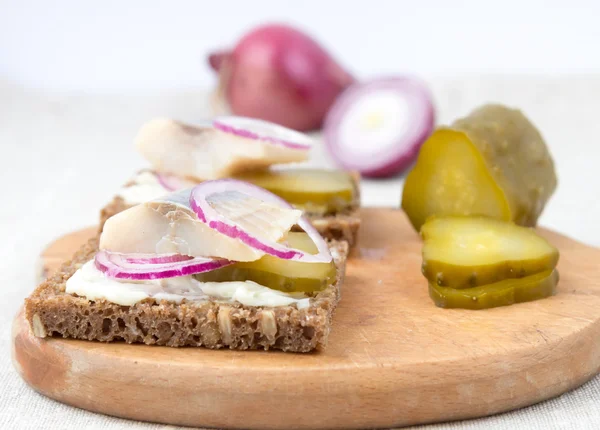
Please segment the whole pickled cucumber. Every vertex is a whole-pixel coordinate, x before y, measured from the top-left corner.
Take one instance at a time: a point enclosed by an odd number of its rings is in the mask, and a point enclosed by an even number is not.
[[[429,282],[440,286],[458,289],[469,288],[492,283],[511,278],[522,278],[538,273],[554,269],[558,263],[559,251],[530,228],[518,226],[512,223],[483,217],[432,217],[420,228],[424,243],[422,272]]]
[[[457,120],[451,126],[437,129],[422,147],[416,165],[407,177],[402,198],[402,206],[417,231],[430,215],[483,215],[511,221],[521,225],[534,226],[546,203],[556,188],[557,181],[552,158],[541,135],[532,123],[519,111],[499,105],[486,105],[474,111],[467,117]]]
[[[444,308],[457,308],[477,310],[503,306],[535,300],[548,297],[555,293],[559,278],[558,270],[549,270],[519,279],[508,279],[495,283],[467,289],[457,289],[439,286],[433,283],[429,283],[429,294],[436,306]]]
[[[321,291],[336,281],[336,268],[334,262],[324,263],[310,263],[285,260],[270,255],[266,255],[258,260],[250,262],[240,262],[211,271],[194,275],[195,279],[202,282],[252,281],[272,289],[290,293],[299,292],[309,293]],[[305,232],[289,232],[287,239],[289,246],[307,252],[316,254],[318,251],[312,240]]]

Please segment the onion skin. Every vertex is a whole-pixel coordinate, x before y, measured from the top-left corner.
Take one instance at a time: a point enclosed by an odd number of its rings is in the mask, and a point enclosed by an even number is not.
[[[208,58],[208,61],[211,68],[216,71],[219,71],[222,65],[228,58],[231,52],[227,51],[218,51],[211,53]]]
[[[354,82],[354,78],[349,74],[316,42],[305,34],[289,26],[272,24],[260,27],[245,35],[231,52],[222,51],[216,52],[207,57],[210,66],[219,73],[221,96],[226,99],[232,112],[237,115],[263,119],[300,131],[310,131],[320,127],[328,110],[339,94],[349,85]]]

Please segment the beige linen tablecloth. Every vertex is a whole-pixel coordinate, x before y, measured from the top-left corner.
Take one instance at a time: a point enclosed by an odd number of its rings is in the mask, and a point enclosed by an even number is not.
[[[143,161],[132,149],[132,139],[141,123],[155,116],[168,116],[188,121],[202,120],[208,113],[207,93],[199,91],[125,95],[46,94],[0,81],[0,173],[1,177],[0,236],[2,241],[0,264],[2,299],[0,303],[0,429],[77,429],[88,428],[111,429],[151,429],[174,428],[169,426],[133,422],[95,414],[60,404],[37,394],[22,381],[12,367],[10,359],[10,333],[12,319],[24,298],[34,288],[37,260],[40,250],[56,236],[96,223],[99,210],[133,171],[145,165]],[[539,127],[551,148],[558,169],[559,187],[541,219],[540,223],[592,245],[600,246],[600,202],[598,198],[600,147],[600,77],[487,77],[449,79],[429,78],[439,111],[439,122],[446,123],[486,101],[497,101],[522,108]],[[429,429],[555,429],[600,429],[600,376],[578,389],[549,401],[524,409],[483,419],[422,427]],[[363,205],[397,206],[400,196],[401,178],[383,181],[365,181],[363,185]],[[320,146],[314,151],[315,165],[328,165],[329,161]]]

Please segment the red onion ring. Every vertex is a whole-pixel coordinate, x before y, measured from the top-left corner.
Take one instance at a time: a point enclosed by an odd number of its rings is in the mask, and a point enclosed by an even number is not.
[[[194,274],[211,271],[233,263],[229,260],[200,257],[193,257],[177,254],[159,254],[155,255],[141,254],[125,254],[115,253],[101,249],[95,256],[95,266],[108,277],[117,279],[146,280],[169,278]]]
[[[202,222],[206,223],[209,227],[227,236],[241,241],[249,246],[265,253],[282,259],[309,262],[330,262],[332,258],[328,245],[317,231],[303,215],[297,224],[306,232],[316,245],[319,252],[315,255],[296,249],[290,248],[280,243],[255,237],[234,224],[228,219],[219,214],[207,201],[208,196],[229,191],[236,191],[266,202],[271,203],[283,208],[292,209],[293,207],[283,199],[264,189],[246,182],[232,179],[224,179],[203,182],[192,189],[189,202],[191,208]]]
[[[157,179],[159,183],[165,190],[170,191],[176,191],[176,188],[173,187],[170,181],[171,178],[166,175],[162,174],[156,174]]]
[[[159,183],[165,190],[173,192],[177,191],[194,186],[197,182],[193,182],[179,177],[175,175],[166,174],[162,173],[156,173],[156,178]]]
[[[120,254],[123,258],[126,263],[135,264],[162,264],[179,262],[183,261],[187,261],[193,259],[194,257],[186,255],[180,254]]]
[[[236,116],[224,116],[213,119],[213,126],[220,131],[240,137],[266,142],[277,145],[283,146],[291,149],[304,150],[309,150],[312,145],[312,139],[304,134],[288,128],[267,121]]]

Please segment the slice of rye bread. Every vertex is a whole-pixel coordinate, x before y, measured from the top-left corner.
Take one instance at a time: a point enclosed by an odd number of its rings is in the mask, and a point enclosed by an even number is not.
[[[360,225],[360,175],[357,173],[352,173],[355,189],[354,198],[350,206],[345,210],[334,214],[326,215],[318,214],[307,212],[305,214],[311,223],[325,239],[341,241],[347,241],[351,248],[356,244],[358,232]],[[115,196],[113,200],[101,210],[99,230],[101,232],[106,221],[110,217],[133,206],[127,204],[121,196]],[[133,181],[129,181],[125,186],[133,185]],[[296,226],[293,230],[302,231]]]
[[[184,346],[201,346],[209,348],[252,349],[278,349],[291,352],[307,352],[326,347],[331,327],[333,314],[340,297],[349,245],[343,241],[330,241],[329,245],[337,268],[337,277],[334,284],[312,297],[308,307],[299,309],[294,305],[274,307],[256,307],[214,300],[171,302],[147,299],[130,306],[123,306],[104,300],[91,301],[84,297],[66,293],[66,281],[86,262],[92,259],[97,251],[98,239],[94,238],[85,245],[53,275],[40,285],[25,301],[25,314],[33,334],[38,337],[63,337],[107,342],[121,340],[131,343],[144,343],[149,345]]]

